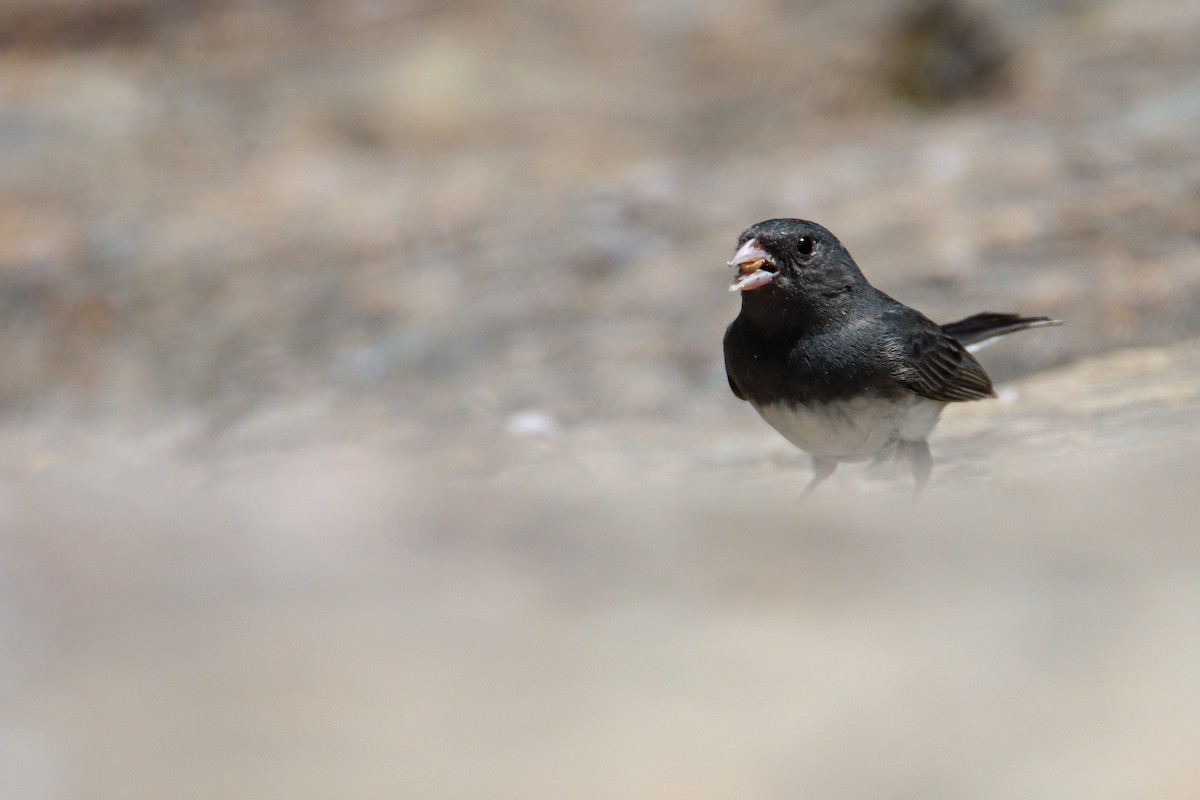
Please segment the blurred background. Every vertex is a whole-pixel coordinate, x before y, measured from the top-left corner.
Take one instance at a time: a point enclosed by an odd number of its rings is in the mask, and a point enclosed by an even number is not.
[[[1200,4],[1189,0],[631,1],[603,4],[545,0],[0,0],[0,798],[956,798],[1194,798],[1200,794],[1200,500]],[[1068,325],[1013,337],[982,354],[1002,400],[950,409],[934,438],[935,481],[921,506],[907,502],[908,482],[848,467],[799,508],[808,463],[727,391],[719,342],[737,307],[726,263],[742,228],[776,215],[813,218],[835,231],[876,285],[943,322],[984,310],[1056,315]]]

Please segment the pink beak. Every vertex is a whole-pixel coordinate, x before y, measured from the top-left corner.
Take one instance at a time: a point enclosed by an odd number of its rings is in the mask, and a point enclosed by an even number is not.
[[[778,273],[768,254],[760,246],[756,239],[751,239],[738,249],[729,265],[738,268],[738,274],[730,287],[731,292],[749,291],[768,284],[776,278]]]

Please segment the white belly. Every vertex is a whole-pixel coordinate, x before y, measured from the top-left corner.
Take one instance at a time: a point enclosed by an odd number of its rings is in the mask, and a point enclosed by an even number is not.
[[[793,444],[812,455],[840,460],[855,460],[873,457],[897,441],[917,441],[926,438],[935,426],[945,404],[913,395],[902,401],[867,398],[806,406],[781,403],[755,407],[763,419]]]

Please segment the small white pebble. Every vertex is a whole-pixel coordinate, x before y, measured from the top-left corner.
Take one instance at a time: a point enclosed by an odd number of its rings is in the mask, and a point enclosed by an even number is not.
[[[997,398],[1001,403],[1010,404],[1015,404],[1020,398],[1020,392],[1016,387],[1008,385],[996,388]]]
[[[943,184],[949,184],[957,181],[965,176],[970,165],[970,159],[966,150],[962,147],[953,143],[935,143],[926,147],[921,157],[921,165],[927,178],[933,181]]]
[[[554,435],[558,432],[559,426],[557,420],[549,414],[533,410],[525,410],[512,415],[506,422],[506,430],[508,434],[517,437],[546,437]]]

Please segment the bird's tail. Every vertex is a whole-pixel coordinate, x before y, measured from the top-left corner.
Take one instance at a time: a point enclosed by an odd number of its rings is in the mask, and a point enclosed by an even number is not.
[[[983,312],[956,322],[949,323],[941,326],[943,331],[959,341],[971,351],[978,350],[997,337],[1025,329],[1061,325],[1063,321],[1043,316],[1024,316],[1006,313]]]

